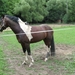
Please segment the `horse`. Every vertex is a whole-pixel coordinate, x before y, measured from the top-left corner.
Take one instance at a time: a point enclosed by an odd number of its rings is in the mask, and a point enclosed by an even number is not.
[[[40,41],[43,40],[45,44],[48,48],[48,51],[45,58],[45,61],[47,61],[49,56],[51,55],[52,56],[56,55],[55,54],[55,47],[53,34],[53,30],[50,26],[46,25],[41,24],[43,25],[30,26],[32,25],[26,25],[25,22],[22,21],[19,17],[8,15],[4,15],[0,20],[0,30],[1,32],[7,28],[7,27],[11,27],[10,28],[14,33],[15,34],[18,41],[21,45],[24,53],[25,55],[25,59],[23,63],[21,64],[26,64],[27,59],[28,61],[27,55],[28,53],[28,57],[29,56],[31,60],[29,66],[30,67],[33,65],[34,61],[34,60],[31,54],[30,45],[31,43],[35,43]]]

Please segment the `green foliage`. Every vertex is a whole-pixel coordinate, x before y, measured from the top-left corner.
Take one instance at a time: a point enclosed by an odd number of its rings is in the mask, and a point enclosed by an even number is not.
[[[46,19],[47,19],[52,22],[57,22],[58,20],[62,20],[63,22],[67,22],[68,18],[68,15],[69,9],[71,5],[70,2],[71,4],[71,0],[66,1],[68,0],[49,0],[47,3],[47,8],[49,12],[49,14]]]
[[[7,14],[12,15],[14,15],[20,17],[22,20],[35,23],[36,22],[50,22],[48,23],[54,22],[58,22],[56,21],[60,20],[64,23],[74,22],[75,20],[75,0],[0,0],[0,17],[3,15]]]
[[[36,21],[34,22],[39,22],[43,20],[44,18],[44,16],[46,16],[48,12],[47,11],[45,6],[46,2],[45,0],[21,0],[17,3],[16,4],[14,10],[14,11],[15,14],[19,14],[20,13],[22,18],[25,20],[27,20],[29,22]]]
[[[3,15],[8,14],[13,15],[13,10],[15,3],[16,2],[19,0],[9,0],[11,1],[7,0],[0,0],[0,7],[1,5],[0,10],[0,16]]]
[[[47,21],[49,22],[49,21],[53,22],[57,22],[57,20],[62,20],[63,23],[67,23],[74,22],[75,18],[74,15],[75,17],[75,0],[48,0],[47,3],[47,8],[49,12],[49,14],[46,18]]]
[[[71,0],[71,4],[69,9],[70,9],[68,17],[68,22],[74,22],[75,20],[75,0]]]

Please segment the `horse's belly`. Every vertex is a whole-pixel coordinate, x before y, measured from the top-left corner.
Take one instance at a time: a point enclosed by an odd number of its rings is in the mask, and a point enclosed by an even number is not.
[[[38,42],[45,39],[45,34],[43,33],[36,33],[32,35],[33,37],[30,42],[33,43]]]

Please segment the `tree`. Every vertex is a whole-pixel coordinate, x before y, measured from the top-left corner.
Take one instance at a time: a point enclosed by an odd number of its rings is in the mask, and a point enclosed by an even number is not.
[[[34,23],[39,22],[50,22],[48,23],[53,22],[57,22],[58,20],[62,20],[64,23],[73,22],[75,21],[75,0],[0,0],[0,17],[3,15],[7,14],[10,15],[14,15],[20,17],[22,20],[30,22],[36,22]]]
[[[11,15],[13,15],[13,10],[15,3],[16,2],[19,0],[0,0],[0,16],[8,14]]]
[[[33,22],[31,21],[37,22],[41,22],[48,13],[48,12],[45,6],[46,4],[46,0],[21,0],[17,3],[16,4],[14,9],[14,13],[19,15],[23,18],[24,22],[25,20],[29,22]]]
[[[57,22],[57,20],[61,20],[66,12],[65,6],[66,8],[66,6],[63,0],[49,0],[47,3],[47,9],[49,12],[48,16],[46,18],[47,21],[50,22]]]
[[[1,18],[1,14],[3,13],[3,5],[2,7],[3,2],[4,1],[0,0],[0,16]]]
[[[69,14],[68,19],[69,24],[71,22],[75,22],[75,0],[71,0],[69,9],[69,13],[67,14]]]
[[[49,12],[49,13],[46,18],[45,17],[46,22],[57,22],[58,20],[62,20],[62,22],[67,23],[69,19],[70,16],[69,15],[70,12],[72,7],[71,8],[72,3],[70,2],[73,0],[48,0],[46,4],[47,5],[47,9]]]

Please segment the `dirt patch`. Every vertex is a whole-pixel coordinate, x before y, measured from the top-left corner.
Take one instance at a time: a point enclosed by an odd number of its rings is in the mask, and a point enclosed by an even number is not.
[[[71,53],[75,50],[75,46],[65,45],[57,45],[56,48],[56,52],[57,54],[66,55],[73,54]]]
[[[57,56],[53,57],[50,56],[49,60],[46,62],[44,62],[44,58],[45,58],[47,51],[47,47],[45,46],[43,46],[37,49],[32,51],[32,55],[33,55],[35,61],[33,66],[30,68],[28,67],[29,63],[29,61],[27,65],[22,65],[22,61],[23,62],[25,58],[23,54],[22,50],[15,51],[17,52],[13,51],[12,49],[12,51],[7,49],[6,47],[6,50],[4,51],[6,55],[6,58],[8,58],[7,61],[8,59],[9,67],[8,67],[10,70],[13,70],[13,72],[11,71],[10,74],[13,75],[66,75],[64,73],[66,72],[62,69],[64,68],[62,65],[61,69],[59,66],[55,65],[55,62],[53,61],[61,60],[59,61],[64,60],[65,62],[66,59],[70,59],[69,55],[73,55],[72,54],[75,50],[75,46],[65,45],[56,45],[56,55]],[[18,51],[20,52],[18,53],[17,54]],[[57,72],[54,71],[58,70],[57,71]]]

